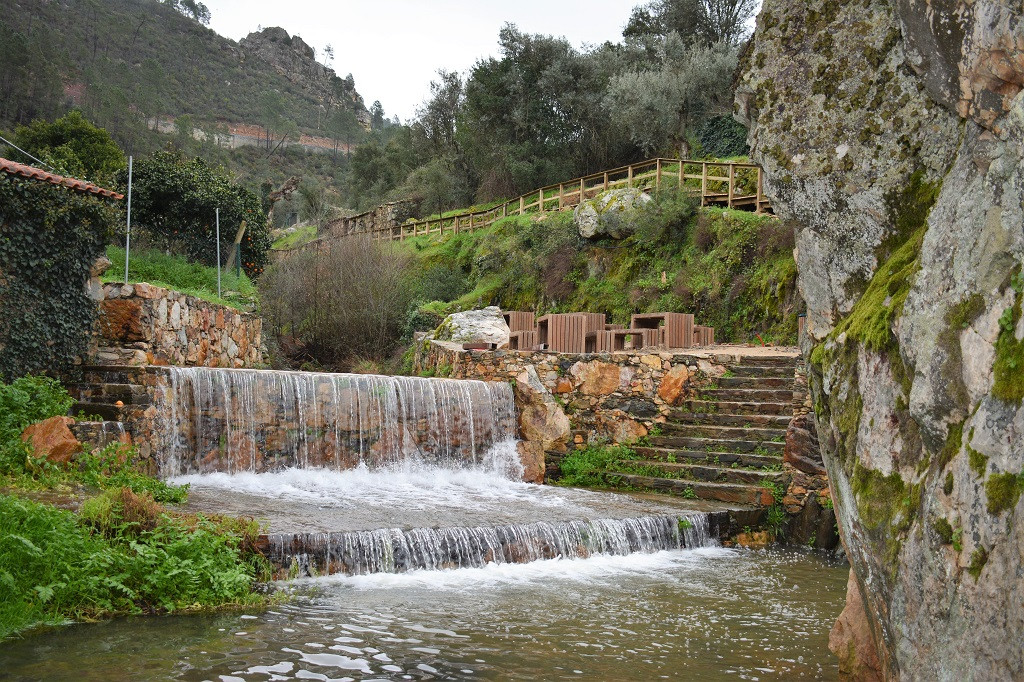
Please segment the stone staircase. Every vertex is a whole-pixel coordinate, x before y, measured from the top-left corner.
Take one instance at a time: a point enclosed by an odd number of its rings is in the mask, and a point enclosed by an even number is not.
[[[149,405],[150,399],[142,380],[146,367],[127,366],[87,365],[82,367],[82,382],[69,387],[69,392],[75,401],[69,413],[78,420],[72,428],[79,440],[98,448],[112,442],[129,443],[130,439],[124,425],[134,414],[143,410]]]
[[[775,502],[770,486],[785,489],[789,481],[782,467],[786,431],[793,413],[794,374],[797,358],[775,356],[746,358],[740,364],[732,365],[728,373],[668,415],[668,421],[642,446],[633,448],[642,459],[622,462],[618,470],[608,474],[610,481],[618,485],[693,498],[764,507]]]

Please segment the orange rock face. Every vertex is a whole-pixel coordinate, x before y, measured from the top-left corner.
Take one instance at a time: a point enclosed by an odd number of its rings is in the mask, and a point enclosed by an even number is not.
[[[542,444],[534,441],[521,441],[517,443],[517,449],[521,463],[523,467],[523,482],[541,484],[544,482],[545,470],[545,459],[544,450]]]
[[[689,379],[689,371],[686,365],[675,365],[663,378],[658,389],[658,394],[660,398],[670,405],[675,403]]]
[[[864,600],[852,569],[848,581],[846,605],[832,629],[829,636],[829,648],[838,657],[841,677],[862,682],[882,682],[886,679],[882,672],[877,650],[865,609]]]
[[[101,313],[99,317],[102,334],[110,341],[119,342],[133,342],[145,340],[145,335],[142,326],[142,306],[139,301],[128,299],[106,299],[101,304]]]
[[[43,457],[52,462],[62,464],[70,462],[82,449],[82,445],[70,430],[69,425],[76,423],[73,418],[62,416],[56,416],[27,427],[22,434],[22,440],[31,443],[37,457]]]

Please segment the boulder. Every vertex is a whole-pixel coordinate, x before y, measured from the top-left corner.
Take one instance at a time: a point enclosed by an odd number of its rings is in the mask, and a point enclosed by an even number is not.
[[[571,436],[569,420],[551,393],[544,387],[534,367],[530,366],[517,376],[514,391],[519,414],[520,433],[523,440],[539,443],[543,451],[565,452]]]
[[[793,418],[788,425],[784,453],[784,462],[805,473],[816,475],[823,475],[827,474],[823,463],[814,422],[810,415],[800,415]]]
[[[509,341],[510,329],[502,316],[501,309],[495,306],[491,306],[486,308],[449,314],[433,334],[434,340],[461,343],[493,343],[498,347],[507,346]]]
[[[632,233],[631,213],[653,199],[641,190],[629,188],[609,190],[579,204],[574,211],[574,222],[581,236],[585,238],[606,237],[621,239]]]
[[[690,374],[687,366],[683,364],[674,366],[662,379],[658,389],[658,394],[660,398],[670,405],[674,404],[688,382]]]
[[[520,462],[523,468],[522,481],[530,483],[543,484],[545,475],[545,453],[543,445],[539,442],[535,441],[519,441],[517,444],[517,451]]]
[[[848,579],[846,605],[829,634],[829,648],[838,657],[840,674],[846,678],[866,682],[884,682],[885,678],[879,662],[878,652],[865,608],[863,598],[852,568]]]
[[[36,457],[45,457],[48,461],[59,464],[65,464],[71,461],[82,449],[82,444],[75,436],[69,427],[76,420],[65,416],[56,416],[28,426],[21,435],[23,441],[30,442]]]

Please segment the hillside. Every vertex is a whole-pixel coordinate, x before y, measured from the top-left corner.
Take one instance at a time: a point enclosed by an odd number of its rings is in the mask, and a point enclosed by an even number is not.
[[[316,62],[312,48],[279,28],[268,29],[235,43],[158,0],[107,0],[103,2],[0,0],[0,59],[6,68],[0,83],[0,121],[26,123],[37,117],[53,118],[71,105],[82,107],[100,123],[116,131],[138,118],[149,119],[187,114],[202,122],[233,122],[264,123],[275,116],[285,115],[304,131],[316,131],[320,105],[348,107],[366,122],[369,117],[351,78],[340,78],[330,69]],[[267,102],[267,92],[280,94],[279,102]]]

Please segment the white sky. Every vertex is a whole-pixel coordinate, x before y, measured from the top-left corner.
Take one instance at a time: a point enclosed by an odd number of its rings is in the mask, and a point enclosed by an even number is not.
[[[525,32],[565,36],[575,47],[618,40],[633,8],[644,0],[379,0],[339,0],[331,3],[324,0],[203,0],[212,13],[211,28],[236,42],[258,27],[280,26],[317,49],[317,60],[323,62],[322,48],[330,42],[336,54],[332,66],[342,78],[351,72],[368,108],[374,100],[380,100],[389,118],[396,114],[404,121],[413,117],[416,107],[429,95],[429,84],[439,68],[464,72],[479,58],[498,55],[497,36],[504,22],[512,22]]]

